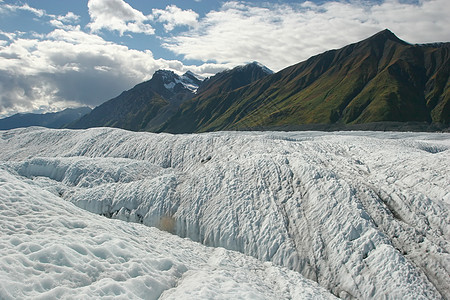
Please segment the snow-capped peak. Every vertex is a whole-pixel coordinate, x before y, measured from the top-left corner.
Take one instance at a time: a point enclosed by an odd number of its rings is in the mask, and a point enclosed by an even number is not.
[[[173,80],[174,78],[179,77],[179,76],[172,71],[168,70],[158,70],[154,73],[153,77],[160,77],[162,78],[164,82],[168,82]]]
[[[200,81],[204,79],[205,78],[201,76],[196,74],[189,70],[190,71],[188,71],[184,74],[182,75],[190,78],[193,78],[197,80],[201,80]]]
[[[190,71],[188,71],[180,77],[183,85],[190,90],[195,93],[199,87],[199,86],[203,80],[200,76],[197,75]]]
[[[154,77],[159,77],[161,78],[165,88],[171,91],[175,91],[176,86],[180,85],[184,88],[189,90],[195,93],[200,85],[201,81],[193,72],[189,71],[184,74],[180,76],[172,71],[168,70],[159,70],[155,72]]]
[[[234,68],[238,70],[240,69],[244,70],[249,68],[253,68],[256,67],[262,69],[263,72],[269,75],[273,74],[274,72],[262,64],[256,61],[251,62],[253,63],[247,63],[249,64],[241,65]]]
[[[265,73],[269,74],[269,75],[274,73],[274,72],[264,65],[256,61],[254,61],[249,65],[255,65],[261,68]]]

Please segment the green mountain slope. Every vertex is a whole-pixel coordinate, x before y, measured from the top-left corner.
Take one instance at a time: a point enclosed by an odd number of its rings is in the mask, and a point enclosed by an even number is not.
[[[193,97],[195,93],[185,85],[198,86],[201,82],[191,73],[187,73],[181,77],[170,71],[162,70],[158,70],[153,76],[151,80],[139,84],[129,90],[97,107],[89,114],[76,121],[69,124],[65,127],[72,128],[85,128],[106,126],[107,127],[114,127],[137,131],[146,130],[153,131],[159,128],[170,117],[175,114],[182,102]]]
[[[450,43],[423,45],[411,45],[399,39],[390,30],[385,30],[369,38],[337,50],[328,51],[245,86],[229,91],[221,91],[217,93],[202,93],[181,105],[180,109],[164,127],[164,131],[173,132],[182,132],[245,129],[306,124],[360,124],[364,123],[394,121],[404,122],[408,121],[450,123],[449,82],[449,57]]]
[[[204,124],[211,120],[221,119],[222,115],[229,107],[233,105],[233,99],[226,96],[235,91],[239,91],[241,88],[268,76],[273,72],[256,62],[254,62],[243,66],[239,66],[232,69],[221,72],[208,79],[203,82],[198,90],[196,97],[184,102],[173,118],[162,127],[158,131],[179,132],[195,132],[200,130],[199,126]],[[220,101],[225,103],[218,103],[216,100]]]

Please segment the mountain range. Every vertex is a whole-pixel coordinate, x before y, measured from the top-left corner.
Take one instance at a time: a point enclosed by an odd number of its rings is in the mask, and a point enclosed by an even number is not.
[[[450,122],[450,86],[449,82],[450,68],[450,43],[410,44],[401,40],[390,31],[386,29],[362,41],[314,56],[307,60],[274,73],[264,66],[256,62],[221,72],[205,80],[190,72],[181,75],[165,70],[157,70],[151,79],[138,85],[114,98],[105,102],[77,120],[67,123],[64,128],[114,127],[137,131],[185,133],[225,130],[240,130],[277,129],[289,130],[306,129],[329,129],[334,130],[349,129],[391,130],[395,128],[408,129],[404,124],[420,124],[419,128],[446,129]]]
[[[34,113],[18,113],[6,118],[0,119],[0,130],[7,130],[21,127],[40,126],[50,128],[59,128],[67,123],[72,122],[87,114],[91,112],[91,109],[88,107],[82,107],[78,108],[68,108],[60,112],[40,114]]]
[[[362,124],[382,122],[419,122],[448,124],[450,120],[449,55],[450,43],[423,45],[411,45],[401,40],[387,29],[365,40],[336,50],[331,50],[256,81],[241,88],[225,93],[217,93],[205,98],[201,94],[183,104],[175,116],[163,127],[163,131],[176,132],[199,132],[206,131],[285,127],[307,124]]]

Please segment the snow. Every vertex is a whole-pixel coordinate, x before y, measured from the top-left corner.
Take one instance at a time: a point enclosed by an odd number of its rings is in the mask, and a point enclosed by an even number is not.
[[[174,74],[174,77],[169,79],[165,77],[165,80],[174,80],[167,83],[164,83],[164,87],[169,90],[173,90],[176,85],[179,84],[183,85],[184,87],[194,93],[196,93],[197,90],[199,86],[192,80],[187,76],[183,76],[179,77],[178,76]]]
[[[0,170],[0,299],[43,299],[66,298],[90,299],[96,298],[133,299],[257,299],[303,299],[307,298],[322,299],[333,299],[332,295],[294,271],[274,266],[223,248],[209,248],[194,242],[139,224],[107,219],[81,209],[51,193],[22,178],[15,176],[4,170]]]
[[[438,133],[340,132],[224,132],[188,135],[140,133],[108,128],[81,130],[51,130],[37,127],[0,132],[0,184],[2,228],[8,228],[0,245],[2,291],[15,294],[0,294],[0,298],[46,296],[48,292],[69,296],[76,292],[95,297],[116,293],[139,298],[144,277],[135,282],[129,272],[131,259],[155,280],[151,294],[169,298],[245,298],[267,299],[331,297],[301,275],[320,283],[323,288],[344,299],[447,299],[450,292],[450,221],[449,217],[450,197],[450,134]],[[87,264],[91,261],[103,266],[104,273],[89,277]],[[76,288],[62,283],[71,272],[83,279]],[[84,255],[65,248],[72,240]],[[39,271],[44,263],[52,265],[53,273]],[[43,249],[45,255],[28,256]],[[29,280],[28,286],[20,279],[25,275]],[[96,236],[106,236],[99,245]],[[44,278],[52,284],[41,283]]]
[[[168,82],[170,83],[165,83],[164,86],[165,88],[171,90],[175,87],[176,83],[179,83],[177,82]]]
[[[256,61],[253,61],[253,62],[243,65],[241,65],[234,68],[237,69],[245,69],[252,66],[256,66],[260,68],[264,72],[268,75],[274,74],[274,72],[264,65]]]
[[[191,77],[198,78],[200,77],[198,76],[193,73],[189,71],[184,74],[180,76],[176,74],[172,71],[164,70],[158,70],[157,73],[161,75],[163,79],[164,85],[165,88],[172,91],[178,84],[180,84],[185,88],[189,90],[194,93],[198,90],[199,86]]]
[[[204,80],[204,77],[199,76],[190,71],[187,71],[186,73],[181,76],[180,75],[180,80],[184,87],[190,90],[194,93],[196,93],[199,87],[198,80],[199,82]],[[193,78],[197,79],[198,81],[193,81],[195,80]]]
[[[274,73],[274,72],[264,65],[256,61],[254,61],[253,64],[255,64],[261,68],[262,68],[265,73],[269,74],[269,75]]]

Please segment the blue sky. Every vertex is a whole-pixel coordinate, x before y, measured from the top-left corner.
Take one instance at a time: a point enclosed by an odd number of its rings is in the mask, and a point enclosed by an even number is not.
[[[254,61],[258,61],[275,71],[305,60],[311,56],[361,40],[387,27],[403,40],[412,43],[450,41],[449,10],[448,0],[401,0],[297,1],[293,0],[263,1],[167,0],[154,1],[142,0],[80,0],[72,1],[50,0],[0,0],[0,118],[19,112],[49,112],[71,107],[88,105],[94,107],[145,80],[149,79],[157,69],[169,69],[181,74],[189,70],[203,76],[210,76],[221,70]]]

